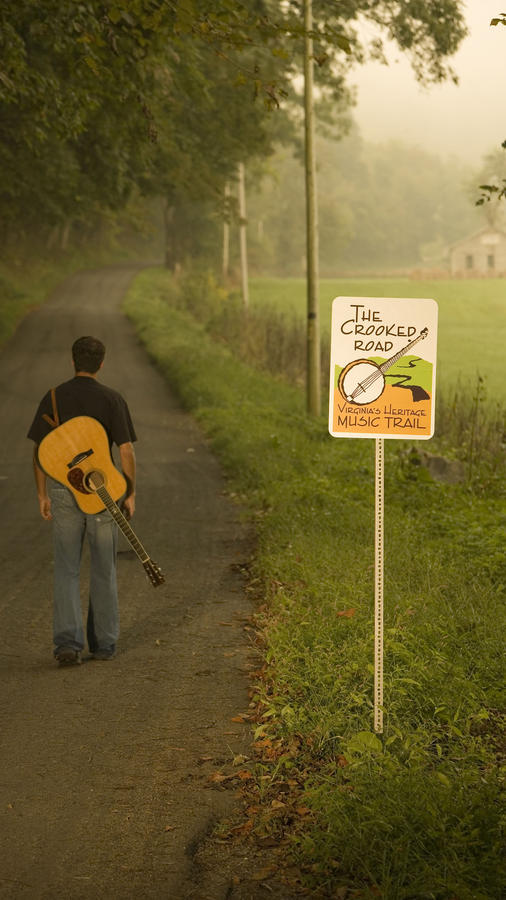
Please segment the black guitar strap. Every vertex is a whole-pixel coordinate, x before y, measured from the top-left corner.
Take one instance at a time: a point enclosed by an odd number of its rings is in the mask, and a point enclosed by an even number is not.
[[[43,414],[42,417],[45,421],[49,423],[52,428],[57,428],[60,424],[57,406],[56,399],[55,389],[53,387],[51,390],[51,399],[52,403],[53,419],[47,414]]]

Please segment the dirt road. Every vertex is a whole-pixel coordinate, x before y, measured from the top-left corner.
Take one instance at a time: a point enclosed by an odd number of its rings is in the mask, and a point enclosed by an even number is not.
[[[250,610],[238,566],[250,554],[250,541],[234,504],[225,496],[221,472],[193,420],[179,409],[161,376],[152,367],[120,310],[120,301],[134,272],[126,267],[79,274],[69,279],[43,308],[29,315],[0,355],[1,634],[0,665],[0,897],[5,898],[165,898],[171,900],[236,897],[227,871],[206,872],[197,862],[201,845],[214,823],[234,806],[234,791],[214,790],[208,777],[236,755],[249,752],[250,730],[230,720],[247,707],[247,668],[255,663],[244,624]],[[102,381],[122,391],[129,404],[138,434],[138,510],[132,524],[147,549],[167,575],[165,586],[152,589],[137,558],[123,551],[118,558],[122,631],[114,662],[85,661],[81,667],[59,669],[51,657],[51,527],[39,517],[31,470],[31,445],[25,435],[42,392],[72,375],[70,347],[75,337],[93,333],[108,345]],[[85,573],[82,586],[83,603],[87,592]]]

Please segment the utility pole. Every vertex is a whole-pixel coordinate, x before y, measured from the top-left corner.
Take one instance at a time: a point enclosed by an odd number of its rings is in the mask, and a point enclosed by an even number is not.
[[[241,278],[243,304],[246,310],[249,306],[248,264],[247,253],[247,244],[246,229],[247,225],[246,210],[245,187],[245,175],[244,162],[239,163],[239,218],[240,240]]]
[[[230,185],[228,181],[225,183],[224,200],[224,213],[223,236],[223,248],[222,271],[223,279],[226,284],[229,274],[230,246]]]
[[[318,282],[318,226],[314,133],[313,78],[314,67],[312,29],[313,31],[312,0],[304,0],[304,69],[305,129],[305,160],[306,206],[307,272],[307,410],[310,415],[319,416],[321,411],[319,309]]]

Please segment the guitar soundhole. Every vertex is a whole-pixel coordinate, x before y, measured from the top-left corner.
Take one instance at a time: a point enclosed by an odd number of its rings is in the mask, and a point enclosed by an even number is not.
[[[103,473],[99,470],[92,470],[84,475],[84,480],[85,484],[89,491],[95,492],[105,485],[105,477]]]

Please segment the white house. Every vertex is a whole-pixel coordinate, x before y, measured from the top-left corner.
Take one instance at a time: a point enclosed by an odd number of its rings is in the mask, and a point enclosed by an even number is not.
[[[471,236],[462,239],[452,244],[449,248],[450,271],[452,276],[461,277],[500,276],[506,275],[506,233],[492,226],[486,226]]]

